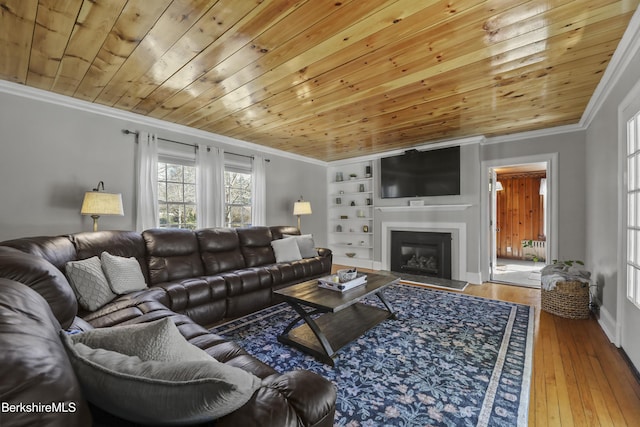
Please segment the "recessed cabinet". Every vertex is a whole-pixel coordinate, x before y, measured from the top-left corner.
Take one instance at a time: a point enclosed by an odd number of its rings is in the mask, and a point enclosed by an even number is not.
[[[374,190],[373,167],[372,162],[358,162],[333,166],[328,169],[329,189],[328,211],[329,215],[328,222],[329,230],[328,243],[333,252],[333,263],[366,268],[372,268],[373,264],[374,238]]]

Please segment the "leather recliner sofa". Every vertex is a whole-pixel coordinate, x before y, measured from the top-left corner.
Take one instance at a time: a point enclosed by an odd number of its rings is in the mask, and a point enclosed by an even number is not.
[[[336,390],[332,383],[316,374],[302,370],[280,373],[247,353],[238,345],[210,332],[203,327],[252,312],[274,303],[273,290],[330,273],[331,267],[331,250],[319,249],[316,257],[281,263],[277,263],[270,243],[284,234],[300,234],[295,227],[248,227],[236,229],[206,229],[194,231],[174,229],[153,229],[139,233],[127,231],[86,232],[63,236],[25,238],[0,242],[0,378],[0,395],[5,409],[18,408],[20,404],[55,402],[73,402],[75,411],[69,412],[0,411],[0,426],[22,425],[79,426],[135,425],[87,403],[57,333],[60,329],[85,331],[91,329],[143,323],[169,317],[187,340],[223,363],[246,370],[262,379],[262,385],[241,408],[209,424],[221,426],[332,426],[335,409]],[[119,256],[137,258],[149,287],[117,298],[92,313],[78,309],[77,300],[64,274],[66,262],[100,256],[103,251]]]

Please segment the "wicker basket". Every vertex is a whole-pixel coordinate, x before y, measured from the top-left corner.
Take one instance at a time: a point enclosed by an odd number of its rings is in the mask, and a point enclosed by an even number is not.
[[[589,284],[578,281],[565,281],[557,283],[555,289],[551,290],[541,289],[541,309],[547,312],[562,317],[572,319],[583,319],[588,318],[590,312],[589,307],[590,301]]]

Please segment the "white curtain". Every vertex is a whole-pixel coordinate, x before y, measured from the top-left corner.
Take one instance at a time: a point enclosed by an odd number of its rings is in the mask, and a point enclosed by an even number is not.
[[[265,159],[260,156],[254,156],[252,168],[252,207],[251,211],[252,215],[252,226],[262,225],[266,225],[266,186],[265,163]]]
[[[136,201],[136,229],[141,232],[147,229],[158,227],[158,207],[157,188],[158,144],[156,135],[145,132],[140,132],[138,136],[137,170],[136,187],[137,194]]]
[[[267,225],[267,209],[266,205],[267,197],[267,180],[265,174],[265,158],[258,156],[254,156],[253,159],[251,183],[251,225]]]
[[[199,144],[196,156],[196,177],[197,199],[197,219],[199,228],[205,228],[220,227],[224,226],[224,152],[222,149]]]

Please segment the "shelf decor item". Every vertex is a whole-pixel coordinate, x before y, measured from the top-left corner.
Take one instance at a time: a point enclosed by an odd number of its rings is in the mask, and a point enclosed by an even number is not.
[[[369,232],[369,228],[368,225],[364,225],[362,228],[362,230],[364,233],[368,233]]]
[[[342,172],[337,172],[336,175],[336,182],[342,182],[343,180],[343,176]]]
[[[352,172],[349,176],[351,180],[353,180],[357,178],[357,174],[353,173]]]
[[[343,202],[342,201],[340,197],[339,197],[337,198],[336,199],[336,204],[339,205]]]
[[[365,168],[365,177],[370,178],[372,176],[371,167],[372,166],[368,165]]]
[[[364,184],[360,184],[359,187],[359,192],[364,192],[365,190],[365,186]]]

